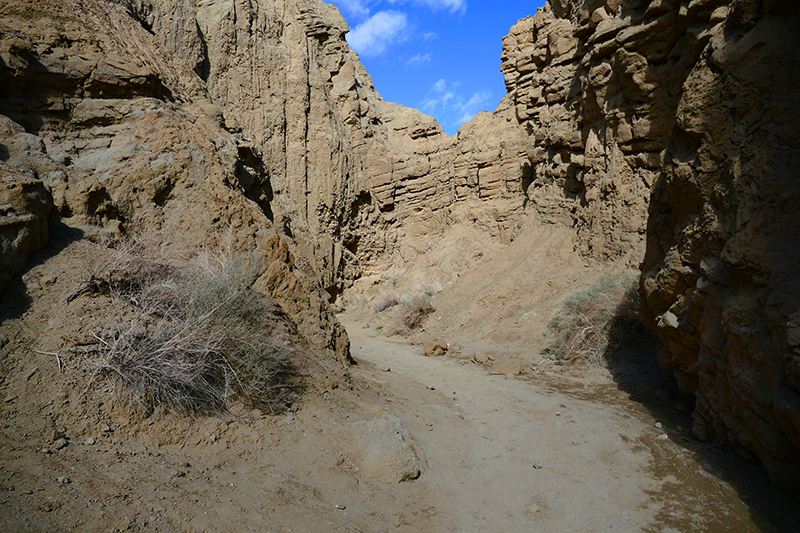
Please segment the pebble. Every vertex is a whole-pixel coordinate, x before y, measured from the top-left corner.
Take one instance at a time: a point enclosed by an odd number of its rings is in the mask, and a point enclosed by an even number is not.
[[[5,345],[9,343],[9,339],[5,334],[1,333],[0,334],[0,348],[4,347]]]
[[[59,438],[52,443],[53,448],[56,450],[60,450],[62,449],[68,445],[67,440],[64,438]]]
[[[387,366],[382,369],[383,372],[389,372],[391,371],[390,367]]]
[[[430,386],[426,386],[427,389],[432,391],[435,390],[435,387],[428,385]]]
[[[85,441],[85,444],[89,445],[93,445],[97,442],[96,441],[95,439],[91,437],[87,437]]]
[[[41,451],[41,453],[46,454],[50,454],[51,452],[52,451],[48,448],[42,448]]]
[[[658,441],[659,440],[668,440],[669,438],[667,434],[663,433],[656,437]]]
[[[62,484],[67,484],[71,483],[71,481],[69,477],[65,476],[61,476],[56,479],[56,482]]]
[[[656,422],[654,425],[655,428],[659,428],[659,429],[663,427],[662,423],[660,422]]]
[[[345,510],[346,508],[346,506],[341,504],[338,504],[334,507],[339,510]]]

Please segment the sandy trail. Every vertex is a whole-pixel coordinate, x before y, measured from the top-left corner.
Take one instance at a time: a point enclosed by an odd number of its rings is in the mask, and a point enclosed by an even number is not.
[[[360,362],[357,372],[384,385],[391,408],[409,427],[428,461],[417,483],[426,486],[442,519],[457,531],[766,531],[797,527],[797,518],[784,515],[788,522],[776,523],[769,509],[760,514],[747,506],[731,484],[708,473],[715,452],[698,445],[683,445],[677,437],[670,438],[650,414],[615,390],[608,401],[591,401],[560,391],[545,383],[488,375],[485,370],[449,359],[424,357],[419,347],[388,339],[377,332],[345,318],[355,359]],[[749,466],[737,463],[735,468],[744,469],[753,490],[770,490],[755,480]]]

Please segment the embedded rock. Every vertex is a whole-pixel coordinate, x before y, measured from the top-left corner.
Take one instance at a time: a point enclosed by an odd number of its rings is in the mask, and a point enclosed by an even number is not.
[[[41,181],[27,176],[0,161],[0,252],[0,293],[5,287],[11,278],[22,270],[28,256],[41,250],[46,246],[48,237],[48,216],[52,208],[52,199]]]

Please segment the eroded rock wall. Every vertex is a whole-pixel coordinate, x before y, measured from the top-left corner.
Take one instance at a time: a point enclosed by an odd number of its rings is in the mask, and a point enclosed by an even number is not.
[[[427,242],[455,220],[470,219],[484,225],[493,235],[508,239],[522,209],[521,178],[526,166],[524,132],[507,112],[484,117],[465,128],[458,141],[446,135],[436,121],[418,111],[383,101],[357,56],[347,45],[344,34],[350,29],[335,7],[313,0],[210,1],[197,4],[188,0],[127,0],[122,4],[166,47],[174,51],[205,80],[214,105],[219,106],[227,128],[241,134],[262,157],[271,187],[271,205],[277,225],[291,235],[311,260],[332,300],[356,277],[383,272],[393,260],[409,260],[425,248]],[[499,201],[488,209],[486,200]]]
[[[521,20],[504,40],[502,68],[518,120],[528,131],[527,152],[535,176],[526,191],[533,208],[547,221],[565,220],[577,227],[576,245],[581,252],[599,259],[627,258],[636,265],[644,251],[644,232],[650,191],[660,172],[664,152],[670,141],[683,84],[709,39],[708,28],[725,18],[726,11],[714,11],[719,2],[639,1],[588,0],[584,2],[556,1],[546,4],[535,16]]]
[[[703,54],[686,81],[676,116],[676,128],[651,202],[647,249],[642,271],[643,316],[664,343],[660,362],[675,372],[682,390],[696,398],[693,433],[702,439],[721,438],[754,452],[767,468],[774,482],[784,487],[800,488],[800,265],[800,125],[800,108],[796,96],[800,87],[800,7],[796,3],[740,2],[733,4],[730,16],[713,28]]]
[[[344,362],[349,357],[347,335],[331,313],[315,272],[292,242],[273,226],[267,175],[263,174],[264,162],[246,141],[223,129],[222,111],[213,104],[202,79],[188,64],[164,46],[120,5],[103,1],[49,2],[21,0],[4,4],[0,10],[0,142],[2,159],[11,167],[41,181],[51,193],[57,214],[85,227],[102,227],[110,233],[146,233],[179,254],[215,246],[229,234],[235,252],[250,254],[263,270],[255,287],[273,296],[295,322],[307,342]],[[15,184],[4,175],[3,184],[10,188]],[[11,219],[4,211],[3,222]]]
[[[48,216],[52,208],[52,200],[42,181],[26,175],[0,161],[0,294],[11,279],[23,269],[27,258],[32,254],[42,250],[46,246],[49,232]]]

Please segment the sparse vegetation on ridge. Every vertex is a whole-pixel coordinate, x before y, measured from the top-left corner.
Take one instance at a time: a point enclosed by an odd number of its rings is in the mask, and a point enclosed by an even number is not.
[[[110,379],[116,386],[117,393],[136,408],[148,413],[157,407],[188,414],[229,411],[232,401],[238,401],[273,412],[282,408],[297,390],[296,376],[284,350],[273,342],[270,310],[266,298],[250,290],[254,273],[241,261],[228,256],[207,258],[203,264],[179,268],[142,251],[126,247],[118,252],[118,259],[109,263],[108,272],[91,280],[94,288],[106,290],[128,306],[126,318],[94,334],[99,343],[100,359],[96,366],[96,375]]]
[[[650,336],[639,317],[637,283],[635,278],[625,276],[616,278],[606,276],[593,285],[566,298],[561,309],[548,323],[548,333],[552,338],[552,343],[548,349],[562,363],[592,365],[606,361],[609,354],[639,347],[642,336]]]

